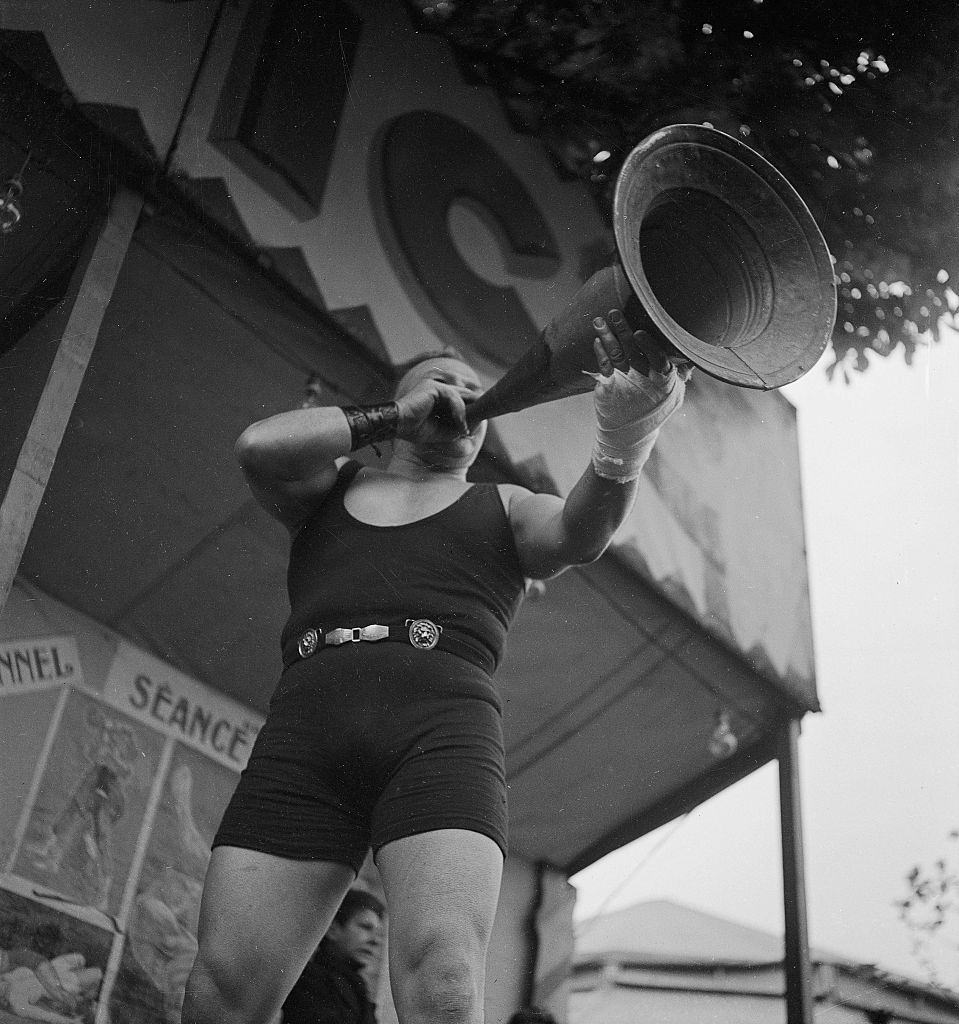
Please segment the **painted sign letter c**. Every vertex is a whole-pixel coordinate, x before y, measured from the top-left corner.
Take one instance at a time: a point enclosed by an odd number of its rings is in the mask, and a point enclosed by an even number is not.
[[[527,189],[503,159],[474,130],[436,111],[421,110],[404,114],[389,123],[382,134],[373,175],[374,202],[386,248],[407,291],[423,317],[443,335],[452,331],[457,340],[500,364],[509,364],[537,337],[538,331],[515,289],[491,284],[477,275],[463,260],[450,233],[448,214],[454,202],[464,202],[480,213],[498,240],[507,267],[518,258],[538,258],[549,269],[559,266],[559,254],[550,228]]]

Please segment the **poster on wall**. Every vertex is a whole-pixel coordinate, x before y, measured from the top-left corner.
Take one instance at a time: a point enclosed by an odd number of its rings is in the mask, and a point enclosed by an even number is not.
[[[159,763],[164,738],[78,689],[72,691],[60,718],[22,843],[13,865],[13,873],[78,904],[117,915],[146,808],[151,780]]]
[[[222,811],[237,780],[234,772],[178,742],[174,750],[127,923],[127,940],[110,1000],[112,1024],[178,1024],[186,979],[195,956],[200,895],[212,844]]]
[[[146,810],[152,779],[156,772],[164,739],[160,735],[80,690],[73,690],[69,695],[50,750],[20,848],[13,865],[13,873],[82,906],[88,906],[112,916],[117,915]]]
[[[2,754],[0,771],[0,868],[8,868],[15,845],[22,813],[35,779],[38,753],[42,750],[65,693],[67,682],[83,682],[75,640],[71,637],[0,639],[0,750]]]
[[[0,1024],[29,1020],[98,1024],[178,1024],[187,974],[195,957],[200,895],[215,833],[262,720],[246,708],[120,638],[87,631],[21,639],[14,620],[10,638],[0,635],[0,874]],[[59,608],[58,618],[72,625],[70,609]],[[34,605],[45,606],[45,595],[34,595]],[[92,652],[88,665],[80,663],[83,651]]]
[[[8,891],[0,890],[0,1024],[39,1020],[57,1024],[92,1024],[97,1016],[103,981],[114,936],[111,932]]]

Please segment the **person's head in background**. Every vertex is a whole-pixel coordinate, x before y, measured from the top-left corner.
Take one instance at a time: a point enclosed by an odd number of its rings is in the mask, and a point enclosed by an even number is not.
[[[346,956],[363,966],[369,966],[378,962],[382,948],[385,908],[382,902],[373,894],[361,889],[351,889],[346,894],[325,937]]]
[[[535,1006],[529,1006],[516,1011],[509,1019],[508,1024],[557,1024],[555,1017],[547,1011]]]

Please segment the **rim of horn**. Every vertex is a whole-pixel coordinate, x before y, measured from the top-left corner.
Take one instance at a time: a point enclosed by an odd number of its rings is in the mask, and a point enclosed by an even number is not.
[[[666,126],[644,139],[626,158],[615,185],[613,224],[620,260],[628,279],[653,323],[675,347],[708,374],[733,384],[768,390],[794,381],[814,365],[830,340],[836,317],[836,292],[832,262],[824,239],[809,209],[784,176],[758,153],[725,133],[696,124]]]

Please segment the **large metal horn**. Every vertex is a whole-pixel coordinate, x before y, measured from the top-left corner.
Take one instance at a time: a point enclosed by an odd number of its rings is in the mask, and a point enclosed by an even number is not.
[[[828,343],[835,322],[836,296],[831,258],[819,228],[800,197],[779,171],[753,150],[722,132],[696,125],[672,125],[650,135],[629,154],[616,180],[613,217],[619,259],[594,275],[578,290],[568,308],[551,322],[517,364],[467,410],[469,423],[592,389],[592,382],[581,371],[595,368],[593,317],[620,307],[634,330],[647,330],[706,373],[734,385],[769,390],[796,380],[814,365]]]

